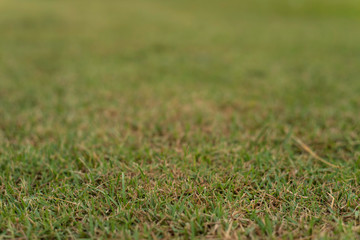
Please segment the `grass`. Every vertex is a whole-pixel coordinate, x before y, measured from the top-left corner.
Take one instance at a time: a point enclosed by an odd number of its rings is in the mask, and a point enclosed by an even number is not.
[[[3,0],[0,6],[0,239],[76,239],[80,238],[185,239],[217,238],[352,239],[360,237],[360,97],[360,31],[360,3],[354,0],[254,1],[168,1],[162,0],[110,1],[40,1]]]

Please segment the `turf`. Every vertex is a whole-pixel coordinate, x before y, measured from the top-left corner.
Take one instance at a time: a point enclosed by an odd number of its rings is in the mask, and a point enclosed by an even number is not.
[[[76,239],[80,238],[185,239],[218,238],[349,239],[360,238],[360,60],[360,4],[358,0],[249,1],[167,1],[163,0],[107,1],[42,1],[2,0],[0,4],[0,239]]]

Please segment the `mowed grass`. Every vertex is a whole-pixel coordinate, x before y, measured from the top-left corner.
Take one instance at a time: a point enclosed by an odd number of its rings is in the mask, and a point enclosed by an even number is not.
[[[3,0],[0,4],[0,239],[75,239],[79,238],[188,239],[299,238],[352,239],[360,237],[360,6],[358,0],[250,1],[167,1],[163,0],[107,1],[35,1]]]

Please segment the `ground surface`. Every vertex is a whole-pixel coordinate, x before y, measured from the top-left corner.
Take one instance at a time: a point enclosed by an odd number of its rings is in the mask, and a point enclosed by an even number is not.
[[[309,1],[168,1],[162,0],[108,1],[36,1],[0,0],[0,238],[133,238],[137,239],[174,238],[350,238],[360,237],[360,30],[360,3],[356,0]]]

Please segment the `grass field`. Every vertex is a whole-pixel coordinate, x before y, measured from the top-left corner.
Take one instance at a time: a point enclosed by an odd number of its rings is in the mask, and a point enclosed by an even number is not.
[[[128,1],[47,1],[1,0],[0,5],[0,239],[74,239],[83,238],[168,239],[172,238],[191,239],[281,238],[286,239],[349,239],[360,238],[360,1],[354,0],[189,1],[142,0]]]

